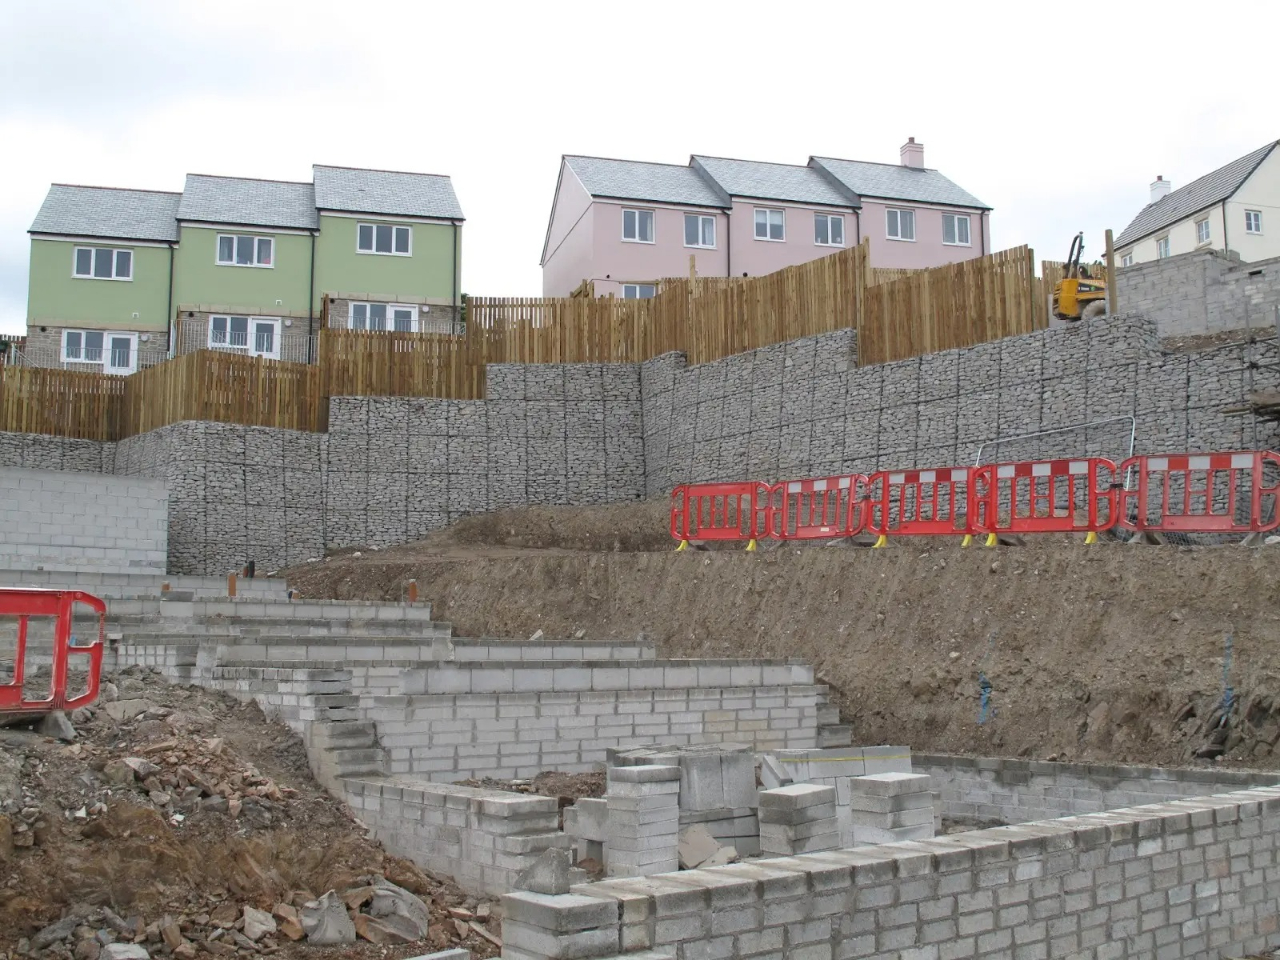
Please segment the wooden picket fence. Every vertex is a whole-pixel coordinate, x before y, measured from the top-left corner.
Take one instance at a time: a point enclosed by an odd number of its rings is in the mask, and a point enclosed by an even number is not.
[[[1062,268],[1045,262],[1043,278],[1034,276],[1032,251],[1024,247],[928,270],[870,269],[866,241],[862,245],[764,276],[746,279],[685,277],[663,280],[654,298],[633,300],[579,295],[567,298],[469,298],[464,331],[456,334],[352,331],[321,326],[315,365],[266,360],[201,349],[126,377],[9,366],[0,368],[0,429],[113,441],[187,419],[319,431],[327,428],[328,399],[337,396],[484,398],[489,363],[635,363],[678,350],[693,364],[707,363],[742,351],[841,329],[857,329],[860,364],[883,363],[1028,332],[1047,326],[1045,286]]]

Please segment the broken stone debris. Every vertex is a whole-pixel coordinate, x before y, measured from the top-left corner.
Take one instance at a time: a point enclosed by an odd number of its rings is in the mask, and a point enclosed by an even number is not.
[[[337,945],[354,943],[356,939],[356,929],[344,903],[334,891],[329,891],[317,900],[306,903],[299,912],[300,923],[309,943],[320,945]]]
[[[551,848],[546,850],[528,867],[518,875],[514,884],[514,889],[549,895],[568,894],[571,886],[588,880],[587,871],[573,867],[569,851],[557,848]]]

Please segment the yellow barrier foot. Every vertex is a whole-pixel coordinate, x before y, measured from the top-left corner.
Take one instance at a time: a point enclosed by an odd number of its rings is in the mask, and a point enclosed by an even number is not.
[[[685,551],[688,547],[688,540],[682,540],[679,545],[676,549],[676,553],[677,552]]]
[[[1095,544],[1098,542],[1097,531],[1091,531],[1087,533],[1084,543],[1088,545]]]
[[[888,540],[887,535],[881,534],[873,545],[873,548],[882,548],[887,546]]]
[[[967,534],[962,538],[961,548],[967,548],[972,544],[973,536]]]
[[[989,533],[985,540],[985,547],[992,548],[997,546],[999,541],[998,539],[998,535],[994,533]]]
[[[749,540],[749,541],[745,549],[747,553],[748,552],[755,552],[757,549],[757,540],[753,538]]]

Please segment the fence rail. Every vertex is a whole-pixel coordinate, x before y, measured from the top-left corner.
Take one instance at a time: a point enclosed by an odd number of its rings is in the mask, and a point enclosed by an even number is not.
[[[0,367],[0,429],[114,441],[188,418],[312,431],[325,429],[330,396],[484,398],[488,363],[637,363],[668,352],[684,352],[693,365],[793,339],[848,328],[858,329],[860,364],[882,363],[1033,331],[1048,326],[1041,281],[1034,276],[1032,251],[1025,247],[924,271],[870,268],[869,244],[864,244],[756,278],[677,278],[662,280],[654,298],[630,300],[577,296],[566,298],[469,298],[461,333],[364,332],[328,327],[326,299],[312,364],[290,361],[310,359],[314,351],[305,336],[281,341],[300,345],[282,361],[248,356],[237,351],[208,349],[204,322],[180,326],[178,356],[128,377],[7,365]]]

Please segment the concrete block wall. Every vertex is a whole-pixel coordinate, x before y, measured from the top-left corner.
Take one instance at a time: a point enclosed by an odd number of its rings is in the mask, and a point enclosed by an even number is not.
[[[1118,269],[1119,307],[1124,313],[1144,315],[1154,320],[1160,337],[1200,335],[1239,330],[1248,326],[1275,329],[1274,309],[1280,302],[1280,258],[1244,264],[1216,251],[1199,251]]]
[[[169,511],[168,492],[164,482],[121,478],[60,470],[0,468],[0,562],[0,569],[23,570],[134,572],[164,573],[166,565]]]
[[[572,839],[559,830],[559,812],[557,799],[406,779],[397,780],[348,778],[343,781],[346,797],[356,816],[390,849],[431,871],[453,877],[464,889],[488,895],[501,895],[513,889],[516,877],[548,848],[568,848]]]
[[[612,880],[574,886],[566,898],[544,898],[536,931],[512,929],[509,957],[610,957],[648,951],[682,960],[712,956],[980,958],[985,957],[1158,957],[1203,959],[1265,953],[1280,944],[1280,788],[1261,789],[1117,810],[1105,814],[991,829],[950,837],[791,857],[633,880]],[[505,916],[528,923],[524,893],[504,897]],[[582,907],[587,897],[609,905],[593,912]]]
[[[548,769],[586,773],[606,762],[608,749],[662,743],[679,744],[729,742],[750,744],[757,749],[814,747],[821,688],[810,685],[705,687],[583,690],[555,692],[496,693],[360,698],[360,718],[375,721],[392,775],[529,777]]]
[[[1098,813],[1119,808],[1280,783],[1280,773],[1210,769],[1168,769],[1140,766],[1056,763],[1042,761],[915,754],[912,770],[932,777],[935,788],[940,791],[945,816],[995,819],[1010,823]]]

